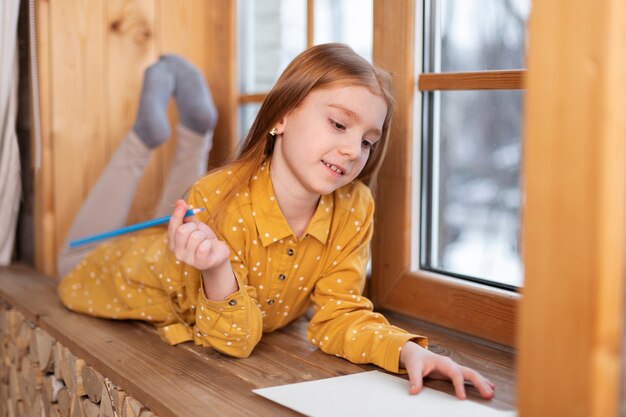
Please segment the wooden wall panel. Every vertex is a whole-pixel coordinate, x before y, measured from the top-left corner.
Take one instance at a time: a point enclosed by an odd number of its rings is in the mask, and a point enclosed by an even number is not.
[[[56,249],[60,248],[72,219],[86,196],[91,186],[98,177],[107,160],[109,146],[107,137],[105,75],[105,0],[64,0],[50,3],[50,34],[51,108],[41,110],[51,112],[51,136],[53,143],[53,170],[54,214],[56,221]]]
[[[205,44],[211,35],[208,31],[208,27],[206,23],[207,7],[208,3],[200,0],[161,0],[156,2],[159,6],[158,24],[159,28],[157,43],[159,54],[176,54],[184,57],[201,70],[207,80],[208,60]],[[156,154],[160,164],[159,181],[163,187],[175,150],[177,135],[176,127],[178,122],[178,115],[174,99],[168,109],[168,114],[173,136]],[[185,191],[181,189],[181,195]]]
[[[184,56],[203,71],[217,107],[219,118],[214,135],[209,168],[222,164],[231,156],[237,141],[237,101],[236,72],[236,0],[213,1],[195,0],[160,0],[160,38],[159,43],[161,53],[176,53]],[[164,176],[171,158],[171,151],[164,155]],[[170,120],[174,126],[177,117],[174,109],[170,110]],[[173,147],[173,143],[165,146]]]
[[[236,137],[235,22],[236,1],[232,0],[37,0],[38,50],[43,152],[42,167],[36,174],[36,262],[39,270],[50,275],[56,272],[56,255],[80,206],[121,140],[132,126],[138,105],[144,70],[163,53],[178,53],[198,66],[209,82],[220,114],[220,120],[214,136],[215,145],[211,157],[215,164],[225,160],[232,150]],[[129,223],[150,217],[159,196],[175,146],[175,137],[155,152],[139,185]],[[172,100],[169,111],[173,134],[178,119]]]
[[[114,153],[119,143],[132,127],[139,103],[144,70],[158,58],[156,37],[157,29],[155,4],[154,0],[109,0],[107,4],[106,27],[106,52],[107,112],[109,157]],[[161,187],[159,175],[162,163],[153,155],[139,183],[129,218],[129,222],[148,220],[160,194]]]
[[[236,14],[237,10],[237,0],[217,0],[210,2],[206,24],[212,35],[205,46],[210,61],[207,64],[207,77],[214,96],[219,114],[219,120],[215,131],[214,146],[210,159],[213,166],[220,165],[233,155],[238,141],[237,118],[238,105],[237,70]]]
[[[51,76],[50,65],[52,45],[49,41],[51,34],[51,22],[49,2],[38,2],[36,9],[36,43],[37,47],[38,75],[37,92],[39,96],[40,112],[40,137],[41,153],[37,162],[37,155],[32,154],[35,167],[34,176],[34,220],[33,225],[35,242],[35,265],[38,270],[49,275],[55,273],[56,242],[54,238],[56,234],[56,220],[54,215],[53,166],[53,152],[51,128]],[[32,146],[33,151],[37,148]]]

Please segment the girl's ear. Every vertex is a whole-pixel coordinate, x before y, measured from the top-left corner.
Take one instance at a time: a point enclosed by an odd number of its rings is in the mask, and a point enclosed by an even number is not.
[[[284,131],[286,123],[286,117],[284,116],[273,126],[276,130],[276,134],[282,134]]]

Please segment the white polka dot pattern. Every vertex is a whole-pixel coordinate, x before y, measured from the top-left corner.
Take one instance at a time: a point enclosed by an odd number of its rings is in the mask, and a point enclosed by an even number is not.
[[[371,362],[391,371],[398,371],[399,347],[412,338],[423,344],[427,341],[389,325],[383,316],[372,312],[372,303],[361,295],[372,233],[373,201],[368,189],[357,180],[332,194],[320,197],[318,207],[303,234],[296,237],[279,209],[266,164],[256,172],[256,180],[235,190],[230,189],[243,170],[238,167],[213,173],[199,180],[190,192],[189,204],[207,209],[196,217],[214,228],[219,238],[229,245],[231,252],[230,260],[240,290],[223,300],[215,301],[206,298],[200,272],[176,260],[169,251],[163,229],[155,228],[110,241],[100,246],[63,279],[59,287],[59,293],[64,304],[73,310],[99,317],[146,320],[158,326],[160,335],[171,344],[192,340],[198,344],[211,347],[230,356],[243,357],[250,355],[263,333],[283,327],[307,311],[312,301],[314,312],[308,331],[310,341],[325,352],[359,363]],[[213,218],[218,206],[221,210],[219,220]],[[228,203],[219,205],[228,196]]]

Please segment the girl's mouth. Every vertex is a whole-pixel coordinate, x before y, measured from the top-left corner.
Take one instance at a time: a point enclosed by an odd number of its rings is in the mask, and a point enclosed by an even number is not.
[[[336,173],[340,175],[344,175],[344,174],[343,170],[335,165],[325,162],[327,161],[321,160],[321,162],[325,165],[331,170]]]

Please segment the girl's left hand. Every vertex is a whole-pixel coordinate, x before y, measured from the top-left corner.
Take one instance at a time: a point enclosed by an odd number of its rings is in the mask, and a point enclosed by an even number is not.
[[[433,353],[413,342],[409,341],[402,348],[400,356],[400,366],[406,369],[409,375],[410,385],[409,394],[416,394],[420,392],[423,386],[423,377],[428,377],[436,379],[447,379],[451,380],[454,386],[456,395],[459,399],[466,399],[464,382],[469,381],[477,388],[483,398],[488,399],[493,398],[495,386],[478,372],[464,366],[458,364],[449,358]]]

